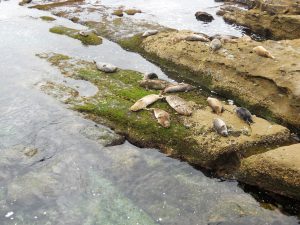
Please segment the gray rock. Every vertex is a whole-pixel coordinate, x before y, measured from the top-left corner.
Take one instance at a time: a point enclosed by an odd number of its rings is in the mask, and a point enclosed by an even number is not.
[[[99,70],[106,73],[112,73],[117,71],[117,67],[111,64],[102,62],[98,62],[94,61],[98,70]]]

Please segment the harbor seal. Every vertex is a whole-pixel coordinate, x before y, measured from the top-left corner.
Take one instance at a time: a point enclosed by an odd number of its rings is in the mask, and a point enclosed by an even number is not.
[[[142,35],[142,37],[146,37],[154,35],[158,33],[158,30],[147,30],[149,31],[145,31]]]
[[[227,127],[224,121],[219,118],[217,118],[213,120],[213,127],[217,133],[221,135],[226,137],[228,136],[228,132]]]
[[[152,109],[154,113],[154,115],[157,120],[159,124],[166,128],[170,127],[170,117],[169,113],[161,109],[156,108],[152,108]]]
[[[210,42],[210,46],[209,44],[211,50],[214,52],[218,50],[222,47],[222,44],[220,40],[218,39],[214,39]]]
[[[139,83],[140,86],[146,88],[146,89],[163,90],[171,84],[167,81],[158,79],[150,80],[152,79],[143,79],[145,80],[141,80]]]
[[[182,115],[189,116],[192,114],[192,109],[185,100],[175,95],[168,95],[170,96],[166,96],[166,98],[165,98],[168,104],[177,112]]]
[[[117,71],[117,67],[113,65],[108,63],[98,62],[97,63],[94,59],[94,63],[96,64],[97,69],[103,72],[108,73],[112,73]]]
[[[154,94],[149,94],[151,95],[148,95],[138,100],[135,104],[130,107],[130,110],[133,111],[138,111],[145,108],[149,105],[157,101],[158,100],[163,98],[162,96]]]
[[[195,87],[189,84],[184,83],[180,83],[178,84],[173,84],[166,87],[163,91],[163,93],[167,93],[182,92],[186,92],[191,91],[195,89]]]
[[[155,73],[149,73],[144,75],[144,79],[158,79],[158,75]]]
[[[214,113],[219,114],[221,114],[224,110],[222,103],[217,99],[215,98],[209,97],[208,96],[207,101],[209,105],[212,109]]]
[[[250,125],[251,123],[255,123],[254,122],[252,118],[252,115],[248,109],[241,107],[237,107],[235,110],[235,111],[238,116],[239,117]]]
[[[208,38],[203,35],[199,34],[192,34],[185,37],[186,42],[187,41],[194,41],[209,42],[210,40]]]
[[[268,51],[262,46],[256,46],[258,47],[254,47],[253,50],[257,55],[268,58],[275,59],[275,57]]]

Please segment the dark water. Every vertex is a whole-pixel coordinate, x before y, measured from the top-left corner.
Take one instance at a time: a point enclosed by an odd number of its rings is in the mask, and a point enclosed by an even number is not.
[[[167,157],[154,149],[140,149],[128,143],[113,147],[104,147],[102,141],[105,137],[98,134],[111,132],[108,128],[100,126],[96,128],[94,123],[84,119],[52,98],[44,94],[37,88],[36,84],[46,80],[62,82],[79,90],[81,95],[93,95],[98,89],[86,82],[63,78],[56,69],[34,55],[38,52],[56,52],[91,60],[96,57],[115,64],[123,68],[135,69],[143,72],[154,71],[165,77],[160,69],[136,54],[126,52],[115,44],[105,40],[103,45],[96,47],[84,47],[79,41],[49,33],[48,29],[55,24],[61,24],[71,27],[83,28],[64,19],[49,23],[36,19],[42,15],[50,15],[45,12],[18,7],[16,0],[0,3],[0,48],[1,52],[0,65],[0,213],[0,224],[52,225],[90,225],[99,224],[103,225],[164,224],[174,225],[197,224],[297,224],[297,217],[283,215],[278,209],[270,210],[264,209],[253,197],[242,190],[237,183],[209,178],[186,163]],[[87,129],[95,135],[99,135],[98,139],[89,139],[85,133]]]

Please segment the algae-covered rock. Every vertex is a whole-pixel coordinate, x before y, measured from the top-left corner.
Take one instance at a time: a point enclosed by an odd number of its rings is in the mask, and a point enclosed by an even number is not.
[[[249,184],[256,185],[264,189],[283,195],[300,200],[300,144],[295,144],[288,146],[282,147],[260,154],[249,157],[242,160],[241,165],[236,175],[238,179],[244,182]]]
[[[228,110],[221,115],[214,114],[207,104],[206,97],[202,96],[195,90],[190,92],[179,93],[176,95],[166,95],[167,101],[169,96],[180,97],[193,114],[189,117],[174,113],[177,112],[170,107],[166,101],[160,100],[153,104],[153,108],[157,108],[162,109],[171,115],[170,128],[165,128],[158,124],[152,112],[143,110],[136,112],[131,112],[130,108],[135,102],[143,97],[148,96],[156,95],[160,98],[158,90],[146,90],[138,84],[143,78],[141,73],[121,69],[114,73],[109,75],[98,70],[94,63],[68,57],[57,54],[49,54],[48,57],[43,55],[41,56],[59,68],[64,75],[68,71],[68,76],[77,79],[83,79],[91,82],[97,86],[100,91],[95,96],[82,99],[82,101],[69,99],[68,103],[74,105],[74,109],[84,113],[86,117],[95,121],[109,126],[118,132],[122,133],[132,142],[140,146],[147,147],[155,147],[160,149],[169,154],[183,158],[192,163],[216,170],[228,167],[235,166],[243,155],[251,154],[250,151],[259,147],[265,146],[270,146],[276,143],[281,144],[286,142],[290,132],[285,128],[276,124],[272,124],[258,117],[254,117],[255,124],[250,128],[247,123],[239,118],[233,111],[233,106],[226,106]],[[212,129],[212,125],[213,119],[219,115],[227,124],[230,130],[229,137],[222,137]]]
[[[300,130],[300,110],[299,105],[300,93],[299,89],[300,79],[299,73],[300,63],[300,39],[283,41],[279,42],[271,41],[258,42],[252,41],[245,41],[242,39],[236,39],[236,43],[223,43],[223,48],[217,52],[211,52],[207,44],[200,42],[190,42],[184,41],[181,37],[191,33],[188,31],[166,31],[150,37],[142,38],[138,35],[131,38],[120,41],[120,44],[125,48],[142,53],[143,55],[159,64],[166,69],[176,69],[180,75],[197,83],[210,88],[221,94],[233,99],[243,106],[245,106],[258,115],[270,119],[274,119],[284,124],[287,124],[295,130]],[[253,48],[261,45],[264,47],[277,59],[265,58],[259,56],[253,52]]]
[[[74,29],[65,27],[63,26],[55,26],[49,30],[50,32],[62,35],[65,35],[70,37],[76,39],[80,40],[83,44],[88,45],[98,45],[102,44],[102,38],[91,32],[86,36],[84,36],[79,34],[79,30]]]
[[[56,20],[56,19],[50,16],[41,16],[40,18],[45,21],[52,21]]]

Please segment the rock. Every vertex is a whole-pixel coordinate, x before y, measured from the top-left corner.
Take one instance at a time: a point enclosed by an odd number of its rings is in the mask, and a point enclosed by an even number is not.
[[[228,60],[225,54],[221,50],[219,54],[210,54],[208,45],[191,42],[179,42],[174,44],[173,40],[174,36],[185,35],[190,32],[184,31],[166,31],[144,40],[141,45],[143,52],[151,53],[152,59],[154,54],[157,58],[157,64],[163,60],[168,61],[169,65],[161,64],[166,69],[176,68],[180,67],[183,70],[189,69],[189,73],[184,73],[185,79],[190,79],[197,82],[200,85],[206,85],[212,89],[217,89],[221,92],[230,94],[232,99],[241,101],[246,103],[242,106],[248,108],[251,112],[260,116],[272,117],[300,131],[300,110],[299,106],[300,92],[299,86],[300,82],[300,76],[298,76],[300,69],[300,39],[281,41],[283,42],[269,41],[258,42],[254,41],[246,41],[242,38],[236,40],[238,44],[224,43],[223,46],[227,52],[239,60]],[[275,60],[258,56],[252,53],[254,46],[262,45],[276,56]]]
[[[138,13],[142,13],[142,11],[141,10],[133,9],[128,9],[124,11],[127,15],[134,15]]]
[[[236,174],[237,178],[245,183],[253,185],[257,185],[262,188],[266,190],[270,191],[296,199],[300,201],[300,144],[295,144],[288,146],[282,147],[263,153],[251,156],[242,160],[241,165]]]
[[[25,148],[24,150],[24,154],[29,157],[32,157],[37,154],[38,150],[37,148]]]
[[[231,8],[231,11],[222,11],[221,13],[225,21],[239,25],[247,27],[252,31],[261,35],[267,38],[277,39],[294,39],[300,37],[300,15],[279,14],[271,15],[259,9],[244,10],[236,8]]]
[[[200,11],[196,12],[195,15],[196,19],[204,22],[212,22],[210,21],[214,20],[213,16],[208,13]]]
[[[117,67],[111,64],[102,62],[98,62],[94,61],[96,64],[97,69],[103,72],[108,73],[113,73],[117,71]]]
[[[26,4],[28,4],[32,2],[32,0],[23,0],[18,4],[21,6],[22,6]]]
[[[119,17],[123,17],[124,13],[123,15],[123,10],[119,9],[117,10],[116,10],[111,14]]]

